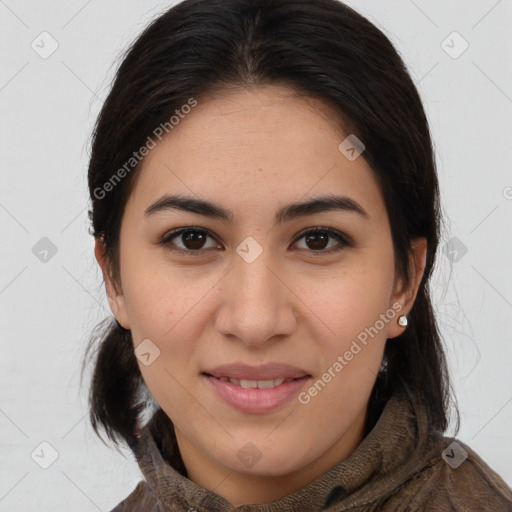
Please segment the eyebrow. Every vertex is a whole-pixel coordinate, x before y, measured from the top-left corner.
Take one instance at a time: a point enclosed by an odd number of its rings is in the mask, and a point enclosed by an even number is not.
[[[369,215],[359,203],[346,196],[327,195],[315,198],[302,202],[292,203],[280,208],[275,215],[276,223],[279,224],[310,215],[327,212],[336,211],[356,213],[369,220]],[[158,199],[147,208],[144,213],[144,217],[149,217],[157,213],[172,210],[180,210],[204,216],[210,218],[224,220],[232,222],[234,216],[233,212],[214,203],[205,200],[192,197],[177,195],[170,195],[166,194]]]

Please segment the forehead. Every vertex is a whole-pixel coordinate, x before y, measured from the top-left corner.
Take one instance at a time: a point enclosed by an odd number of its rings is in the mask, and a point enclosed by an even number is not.
[[[208,198],[215,202],[233,206],[233,212],[240,206],[260,209],[298,200],[307,196],[335,193],[352,196],[354,200],[367,205],[369,213],[383,206],[379,188],[374,174],[362,156],[351,162],[338,148],[348,134],[343,132],[336,115],[321,101],[298,96],[290,89],[278,86],[268,86],[251,91],[245,90],[231,91],[201,100],[188,114],[182,116],[177,125],[146,156],[130,199],[142,209],[164,193],[176,192]]]

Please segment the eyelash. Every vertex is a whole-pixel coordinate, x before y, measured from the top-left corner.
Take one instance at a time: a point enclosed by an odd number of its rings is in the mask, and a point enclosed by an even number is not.
[[[168,248],[174,252],[195,256],[199,256],[209,249],[188,250],[177,248],[170,241],[187,232],[192,232],[205,234],[215,240],[217,239],[210,231],[199,226],[189,226],[182,228],[178,228],[167,233],[156,243]],[[345,235],[329,227],[316,227],[304,231],[299,234],[295,240],[294,244],[307,235],[313,235],[321,233],[340,241],[339,245],[326,250],[308,251],[316,255],[323,255],[330,254],[341,251],[345,247],[350,247],[353,245],[351,239]]]

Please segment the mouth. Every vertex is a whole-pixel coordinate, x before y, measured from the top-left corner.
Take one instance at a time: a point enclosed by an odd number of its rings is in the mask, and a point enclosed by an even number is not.
[[[253,380],[223,376],[218,377],[203,371],[201,375],[209,392],[213,392],[213,396],[240,412],[247,414],[257,414],[270,413],[292,402],[294,397],[303,390],[311,378],[309,374],[294,378],[277,378],[261,380]]]
[[[312,376],[310,375],[305,375],[301,377],[295,378],[279,378],[260,380],[240,379],[228,377],[217,377],[203,371],[203,375],[219,380],[223,382],[229,382],[234,385],[247,389],[267,389],[276,387],[286,383],[299,380],[303,380]]]

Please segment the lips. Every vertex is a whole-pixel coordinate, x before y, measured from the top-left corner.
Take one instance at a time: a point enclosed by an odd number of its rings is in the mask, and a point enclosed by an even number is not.
[[[293,398],[306,384],[312,376],[309,372],[297,367],[282,363],[273,363],[257,366],[252,366],[241,363],[234,363],[218,366],[201,372],[201,376],[208,388],[214,392],[217,397],[232,407],[244,413],[268,413],[291,402]]]
[[[251,366],[241,363],[235,363],[233,364],[228,364],[205,370],[203,374],[209,375],[218,379],[232,379],[231,382],[242,387],[255,387],[254,382],[258,382],[258,387],[270,387],[281,384],[286,381],[312,376],[307,371],[287,364],[279,363],[273,363],[257,366]],[[271,386],[269,381],[273,381]],[[279,382],[280,378],[284,381]]]
[[[237,379],[229,379],[225,377],[218,378],[203,372],[201,377],[208,389],[214,392],[214,396],[221,399],[225,403],[243,413],[269,413],[290,403],[293,399],[304,387],[311,377],[305,376],[298,378],[286,380],[280,379],[270,379],[271,383],[275,384],[283,380],[283,383],[270,387],[259,387],[266,381],[246,381],[242,378],[238,385],[231,381]],[[245,383],[248,382],[252,385],[247,387],[240,385]],[[254,384],[258,386],[256,390]]]
[[[281,378],[261,380],[238,379],[225,377],[221,377],[217,379],[225,382],[229,382],[240,387],[248,389],[265,389],[275,387],[280,385],[286,382],[290,382],[296,379],[287,379]]]

